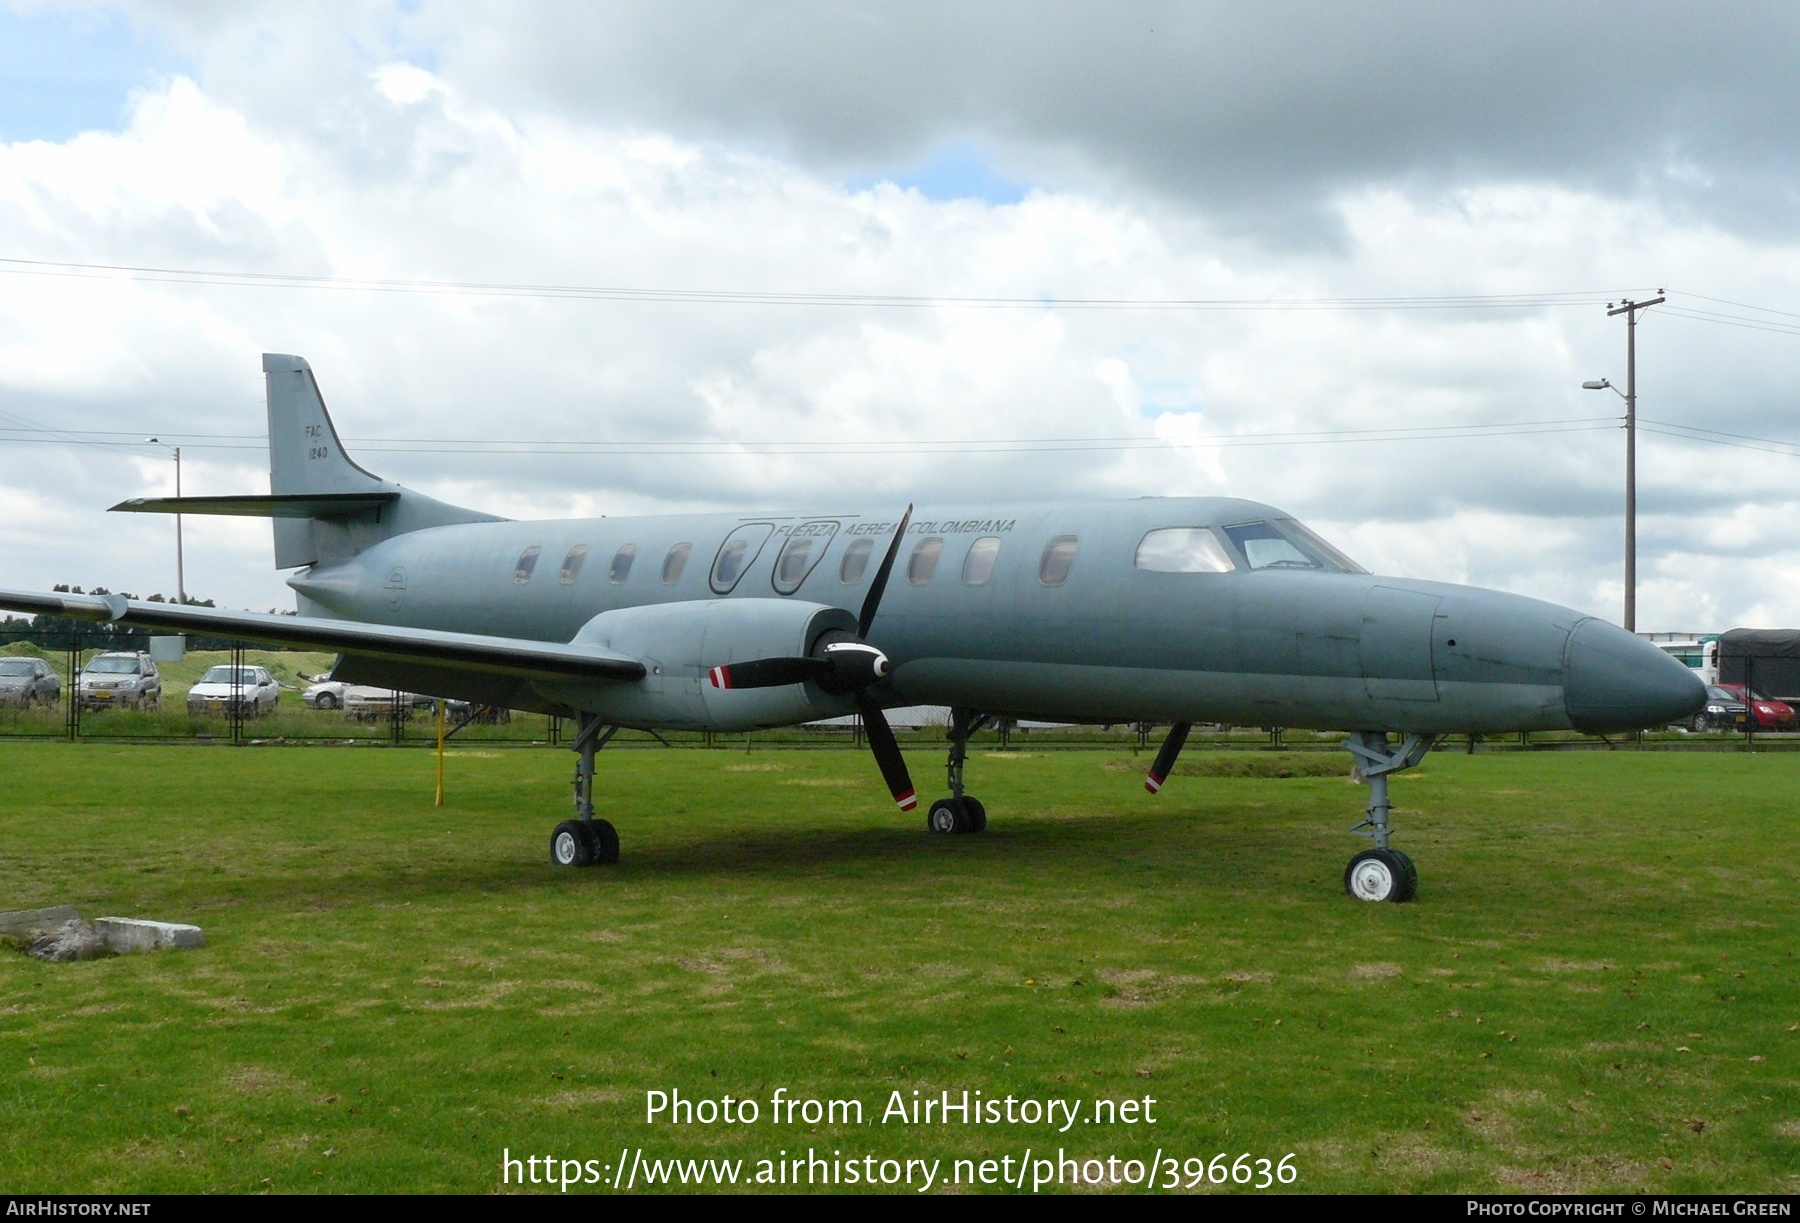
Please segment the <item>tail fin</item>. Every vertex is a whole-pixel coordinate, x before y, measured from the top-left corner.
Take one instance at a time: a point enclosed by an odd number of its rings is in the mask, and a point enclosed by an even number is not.
[[[307,360],[293,355],[263,354],[267,398],[271,493],[278,497],[360,494],[376,497],[387,503],[351,514],[334,513],[326,517],[274,517],[275,563],[278,570],[346,559],[386,538],[433,526],[499,520],[495,516],[442,503],[375,476],[351,460],[338,437]]]
[[[345,452],[324,403],[309,363],[299,356],[264,353],[262,360],[266,384],[271,494],[361,493],[390,490],[388,484],[354,463]]]

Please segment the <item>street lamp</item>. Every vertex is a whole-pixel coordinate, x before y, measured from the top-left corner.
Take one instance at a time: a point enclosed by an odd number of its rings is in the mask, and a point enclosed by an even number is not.
[[[178,512],[176,516],[177,534],[178,604],[186,605],[185,591],[182,517]],[[146,443],[168,447],[173,451],[176,473],[176,496],[179,500],[182,495],[181,472],[181,448],[162,442],[156,437],[146,438]]]

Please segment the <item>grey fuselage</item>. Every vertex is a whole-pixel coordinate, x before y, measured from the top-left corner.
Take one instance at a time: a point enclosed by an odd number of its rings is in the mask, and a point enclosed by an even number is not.
[[[920,506],[914,513],[868,639],[888,655],[894,671],[876,693],[883,704],[944,704],[1003,715],[1090,722],[1156,721],[1440,733],[1626,729],[1683,719],[1701,705],[1705,691],[1688,669],[1637,637],[1591,616],[1541,601],[1474,587],[1346,572],[1248,568],[1241,552],[1234,572],[1150,572],[1136,566],[1137,547],[1148,531],[1288,518],[1270,505],[1224,498],[1145,498],[1119,501]],[[685,515],[477,523],[434,527],[389,538],[346,560],[306,569],[292,579],[303,615],[569,643],[597,616],[617,609],[722,599],[792,600],[857,610],[902,515],[889,511],[858,514]],[[747,523],[770,527],[727,592],[714,586],[714,562],[724,541]],[[785,539],[802,531],[819,541],[804,579],[790,591],[776,586],[775,562]],[[1001,540],[990,578],[978,586],[962,579],[968,546],[981,537]],[[1040,569],[1047,544],[1060,536],[1078,540],[1065,581],[1047,585]],[[919,540],[944,541],[934,574],[923,584],[912,581],[908,563]],[[843,553],[859,539],[873,540],[873,557],[848,584],[839,578]],[[706,673],[692,662],[653,682],[699,689]],[[633,712],[628,700],[614,716],[624,724],[679,725],[683,719]],[[678,579],[664,583],[664,562],[672,546],[693,546]],[[614,557],[626,545],[637,546],[628,574],[614,582]],[[565,557],[582,545],[588,550],[573,580],[563,581]],[[526,581],[517,580],[522,553],[540,548]],[[364,670],[358,678],[403,683],[408,675]],[[553,693],[541,707],[569,705],[568,693]]]

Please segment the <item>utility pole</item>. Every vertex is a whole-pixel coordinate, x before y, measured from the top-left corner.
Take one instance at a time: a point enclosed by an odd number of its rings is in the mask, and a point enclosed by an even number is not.
[[[1627,387],[1623,395],[1626,405],[1626,475],[1624,629],[1636,632],[1637,551],[1636,546],[1636,434],[1635,333],[1639,312],[1666,301],[1660,290],[1658,296],[1645,301],[1623,300],[1615,306],[1609,304],[1608,317],[1626,314],[1628,339]],[[1604,380],[1583,384],[1588,389],[1616,389]]]
[[[177,528],[178,594],[178,604],[185,605],[186,601],[185,594],[182,515],[177,513],[175,517]],[[158,438],[153,437],[146,439],[147,443],[165,446],[172,450],[176,469],[176,499],[180,499],[182,495],[181,464],[181,451],[179,447],[160,442]]]

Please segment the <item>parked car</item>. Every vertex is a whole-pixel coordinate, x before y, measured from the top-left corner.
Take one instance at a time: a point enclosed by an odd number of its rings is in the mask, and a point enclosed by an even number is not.
[[[259,666],[245,666],[217,665],[210,668],[188,693],[187,708],[190,715],[214,714],[230,716],[235,701],[241,717],[252,718],[276,711],[279,699],[279,685],[266,668]]]
[[[1792,706],[1785,702],[1773,699],[1751,690],[1745,684],[1727,683],[1716,686],[1749,706],[1758,730],[1793,730],[1800,725],[1800,717]]]
[[[95,655],[81,670],[76,685],[78,702],[83,709],[97,709],[125,706],[156,709],[159,705],[162,687],[158,668],[146,652],[108,652]]]
[[[1745,704],[1730,692],[1717,685],[1707,685],[1707,704],[1686,724],[1689,730],[1699,732],[1721,728],[1740,729],[1747,725],[1748,713]]]
[[[17,705],[28,708],[40,703],[56,703],[60,698],[60,678],[43,660],[29,657],[0,658],[0,705]]]
[[[508,708],[453,699],[446,702],[446,716],[449,721],[459,723],[492,724],[510,723],[512,711]]]
[[[376,721],[393,717],[397,707],[400,720],[410,720],[416,699],[415,694],[362,685],[348,685],[343,698],[343,707],[346,716],[358,721]]]
[[[328,711],[343,708],[346,689],[350,686],[342,681],[321,680],[311,684],[302,694],[302,701],[307,707]]]

